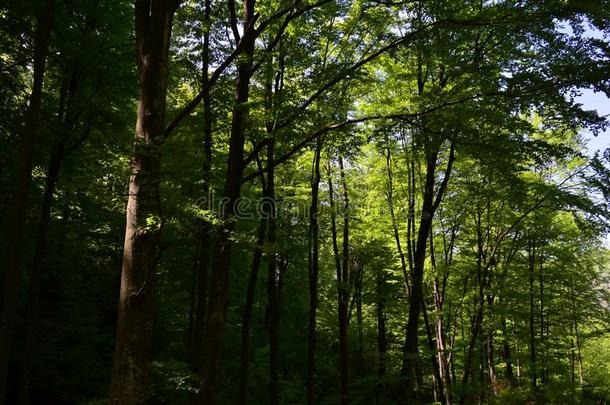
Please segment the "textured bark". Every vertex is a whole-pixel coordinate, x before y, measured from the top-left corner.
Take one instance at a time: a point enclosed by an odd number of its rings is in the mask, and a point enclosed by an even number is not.
[[[310,305],[309,312],[308,335],[308,357],[307,380],[307,405],[313,405],[316,401],[315,387],[316,375],[316,349],[317,345],[316,330],[316,320],[318,301],[318,284],[319,262],[319,233],[318,212],[319,204],[318,200],[319,194],[319,185],[321,180],[320,165],[320,160],[322,148],[322,138],[318,137],[316,141],[316,146],[313,165],[311,188],[310,227],[309,232],[309,299]]]
[[[244,32],[241,40],[243,44],[241,56],[237,58],[238,63],[235,96],[235,102],[232,113],[231,132],[229,142],[229,149],[223,196],[222,216],[224,221],[216,236],[214,259],[214,264],[210,287],[210,300],[208,306],[207,318],[202,347],[203,362],[202,366],[201,387],[197,400],[199,404],[212,405],[216,404],[216,388],[219,375],[227,305],[228,301],[229,271],[232,247],[231,234],[234,228],[235,205],[240,195],[243,166],[243,157],[245,138],[245,131],[247,123],[250,80],[252,73],[252,61],[256,33],[254,29],[255,16],[254,11],[254,0],[246,0],[244,6]]]
[[[126,211],[126,223],[116,337],[110,389],[110,404],[143,404],[148,402],[147,390],[151,359],[155,274],[159,251],[158,242],[162,221],[159,203],[159,145],[156,139],[164,132],[164,121],[168,66],[169,43],[174,14],[180,1],[138,0],[135,4],[136,38],[136,56],[139,78],[139,97],[128,201]]]
[[[46,0],[38,17],[34,40],[33,83],[25,118],[25,124],[19,146],[19,163],[17,175],[16,193],[13,201],[8,223],[8,261],[5,273],[3,302],[0,323],[0,403],[4,403],[7,389],[7,381],[11,349],[11,343],[17,308],[21,269],[21,256],[23,247],[28,199],[32,175],[32,161],[34,148],[39,129],[43,81],[46,68],[46,60],[54,10],[54,0]]]

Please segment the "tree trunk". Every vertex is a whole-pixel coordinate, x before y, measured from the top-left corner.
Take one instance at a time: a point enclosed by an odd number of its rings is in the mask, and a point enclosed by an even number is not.
[[[534,273],[536,249],[536,242],[534,238],[528,247],[529,259],[529,292],[530,298],[529,319],[530,337],[529,335],[530,359],[530,366],[531,386],[532,390],[536,390],[537,386],[537,368],[536,357],[535,334],[535,318],[534,314],[535,310],[534,305]]]
[[[355,263],[357,267],[354,270],[354,299],[356,306],[357,335],[358,337],[357,364],[357,370],[361,375],[365,375],[364,352],[363,320],[362,301],[363,275],[363,268],[359,263]]]
[[[193,321],[191,333],[190,352],[190,359],[191,371],[194,376],[200,376],[202,364],[202,341],[204,332],[206,311],[208,278],[209,250],[212,228],[208,221],[202,220],[200,224],[198,256],[196,260],[195,277],[195,282],[193,294]],[[210,185],[212,150],[212,130],[211,101],[208,83],[209,79],[208,71],[210,56],[209,44],[210,40],[210,16],[211,0],[205,0],[204,11],[202,63],[202,88],[204,93],[202,98],[203,110],[203,151],[202,174],[203,185],[202,187],[203,197],[208,205],[203,208],[212,209],[210,201]],[[193,395],[193,402],[196,402],[196,395]]]
[[[387,342],[386,332],[385,295],[385,280],[383,276],[383,270],[378,268],[376,274],[377,306],[376,304],[377,326],[378,331],[377,336],[377,359],[378,363],[377,376],[378,379],[376,387],[376,403],[381,404],[385,403],[385,386],[386,364]]]
[[[250,80],[252,73],[252,60],[256,35],[254,27],[255,16],[254,11],[254,0],[246,0],[244,6],[244,13],[243,35],[241,39],[243,46],[241,56],[237,58],[237,76],[228,155],[223,200],[222,215],[224,222],[217,234],[214,259],[214,269],[211,280],[207,319],[202,347],[203,360],[202,367],[202,384],[197,401],[199,404],[212,405],[216,404],[216,389],[219,373],[227,305],[228,304],[229,272],[232,245],[231,236],[235,223],[235,205],[240,195],[243,166],[243,155],[245,139],[245,131],[247,123]]]
[[[16,192],[8,222],[8,261],[5,274],[3,303],[0,321],[0,403],[5,403],[11,348],[11,343],[18,303],[21,268],[21,256],[23,248],[28,198],[31,180],[33,152],[39,128],[43,81],[46,68],[46,60],[53,16],[54,0],[46,0],[45,4],[38,17],[34,40],[33,81],[28,107],[25,118],[25,124],[19,146],[19,161]]]
[[[278,283],[279,279],[275,249],[276,237],[276,215],[274,181],[274,167],[273,163],[274,155],[274,139],[272,138],[268,144],[267,161],[267,185],[268,201],[267,205],[268,227],[268,242],[271,250],[268,261],[268,271],[267,286],[269,318],[269,346],[270,344],[269,357],[270,405],[279,405],[279,350],[278,346],[279,332],[279,288]]]
[[[238,404],[243,405],[247,404],[248,378],[248,374],[250,351],[250,325],[252,316],[256,287],[262,256],[262,249],[265,239],[265,234],[267,222],[265,218],[261,218],[258,231],[257,246],[253,257],[252,268],[249,277],[247,290],[246,301],[242,318],[241,342],[240,361],[240,375],[238,399]],[[266,186],[263,184],[263,194],[266,194]]]
[[[78,83],[78,73],[76,67],[70,76],[70,80],[62,86],[60,92],[57,119],[62,132],[53,152],[49,163],[43,195],[41,213],[38,225],[33,263],[30,278],[30,285],[28,311],[19,383],[19,403],[24,405],[29,404],[29,387],[33,349],[33,342],[37,325],[43,266],[45,261],[48,241],[48,231],[50,223],[50,213],[53,200],[53,195],[59,175],[61,166],[66,154],[65,149],[68,135],[72,129],[71,108],[73,104],[73,99]]]
[[[414,265],[412,277],[411,292],[409,299],[409,316],[406,331],[406,337],[403,352],[403,364],[401,370],[401,375],[404,379],[401,389],[401,402],[406,403],[421,403],[421,393],[416,387],[416,364],[418,360],[418,329],[421,304],[423,297],[423,274],[427,242],[432,222],[436,163],[438,149],[426,155],[426,176],[420,222],[413,261]]]
[[[29,385],[31,370],[33,347],[33,343],[37,321],[42,279],[42,268],[45,260],[47,248],[47,238],[50,220],[50,214],[54,191],[59,175],[60,167],[64,155],[65,141],[63,138],[56,146],[49,165],[43,197],[41,215],[38,226],[34,258],[30,280],[29,302],[20,378],[19,381],[19,404],[24,405],[29,404]]]
[[[388,148],[386,158],[386,166],[388,178],[388,185],[387,196],[388,204],[393,230],[393,234],[400,260],[406,297],[410,296],[409,276],[405,256],[403,251],[399,233],[398,222],[396,219],[394,208],[393,191],[393,177],[391,153],[389,147]]]
[[[540,308],[539,312],[540,316],[540,344],[539,348],[540,354],[541,371],[540,375],[541,379],[541,383],[543,386],[547,384],[546,377],[547,371],[545,366],[546,364],[546,351],[544,335],[545,326],[544,307],[544,282],[543,259],[543,255],[541,250],[538,255],[539,261],[539,282],[540,304]]]
[[[507,333],[506,317],[502,316],[501,323],[503,335],[503,348],[502,355],[503,353],[503,358],[506,364],[506,377],[508,381],[512,384],[514,384],[515,379],[513,371],[511,353],[510,349],[510,345]]]
[[[337,297],[339,329],[339,362],[340,384],[340,401],[341,405],[347,405],[349,402],[349,365],[348,336],[349,282],[348,277],[349,259],[348,254],[349,226],[348,215],[349,201],[347,197],[347,188],[345,182],[343,163],[341,158],[339,158],[340,172],[344,198],[344,218],[342,251],[340,255],[337,239],[338,233],[336,223],[336,211],[334,199],[334,191],[332,181],[331,167],[329,162],[328,170],[329,194],[331,214],[331,226],[333,249],[335,260],[337,284]]]
[[[434,294],[435,316],[436,349],[438,358],[439,370],[439,374],[440,381],[444,389],[445,405],[451,405],[451,393],[449,372],[449,368],[447,358],[447,349],[445,339],[445,334],[442,316],[442,296],[439,287],[438,277],[434,279]]]
[[[308,332],[308,358],[307,381],[307,404],[312,405],[315,403],[316,349],[317,344],[316,333],[316,315],[318,303],[318,283],[319,261],[319,237],[318,206],[319,186],[321,178],[320,169],[320,161],[322,146],[322,140],[319,136],[316,141],[311,187],[310,227],[309,254],[309,298],[310,302]]]
[[[135,4],[137,66],[139,75],[139,99],[134,147],[132,161],[132,172],[129,182],[129,196],[126,211],[126,223],[116,337],[110,389],[110,404],[147,404],[147,392],[152,344],[152,331],[155,275],[159,252],[158,244],[162,222],[159,197],[159,144],[155,139],[163,133],[168,69],[169,42],[174,14],[180,1],[137,0]]]

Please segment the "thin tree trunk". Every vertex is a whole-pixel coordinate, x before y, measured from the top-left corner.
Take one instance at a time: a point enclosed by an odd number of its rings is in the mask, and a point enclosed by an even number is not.
[[[319,237],[318,206],[319,186],[321,178],[320,169],[320,161],[322,146],[322,138],[318,137],[316,141],[316,146],[313,165],[311,188],[310,227],[309,231],[310,235],[309,248],[309,286],[310,302],[308,332],[308,359],[307,382],[307,405],[313,405],[316,401],[315,386],[316,374],[316,348],[317,344],[316,331],[316,315],[318,303],[318,283],[319,261]]]
[[[193,323],[191,332],[190,353],[190,365],[193,376],[200,376],[202,364],[202,343],[205,325],[208,281],[209,248],[212,228],[207,221],[202,220],[200,224],[198,255],[196,262],[194,291],[193,298]],[[211,0],[205,0],[204,9],[202,62],[202,88],[204,93],[202,98],[203,110],[203,138],[202,187],[203,197],[208,205],[206,209],[211,209],[210,202],[210,185],[212,150],[212,132],[211,99],[208,83],[209,79],[208,70],[210,62],[210,18]],[[196,395],[192,396],[192,401],[196,403]]]
[[[510,345],[507,332],[508,332],[506,322],[506,318],[502,315],[501,324],[503,335],[503,348],[502,355],[503,353],[503,358],[506,364],[506,377],[508,381],[513,385],[515,380],[513,371],[511,354]]]
[[[354,299],[356,306],[357,335],[358,337],[357,360],[357,370],[361,375],[365,375],[364,352],[363,318],[362,301],[363,275],[363,268],[359,263],[355,263],[357,267],[354,270]]]
[[[160,180],[159,170],[160,158],[156,139],[164,131],[164,121],[168,68],[169,43],[174,15],[180,1],[136,0],[135,7],[137,64],[139,76],[139,101],[132,164],[132,171],[129,182],[129,196],[126,211],[126,224],[116,338],[112,366],[112,377],[110,387],[110,404],[147,404],[152,338],[155,275],[159,252],[158,244],[162,222],[158,188]]]
[[[24,405],[29,404],[29,387],[32,359],[34,349],[33,344],[37,322],[40,296],[41,292],[42,270],[46,258],[48,230],[50,223],[50,213],[56,184],[59,177],[61,165],[65,157],[65,148],[68,134],[71,129],[71,108],[78,81],[78,74],[75,67],[68,82],[61,89],[59,99],[59,106],[57,116],[58,123],[63,132],[52,153],[47,172],[45,187],[43,194],[41,214],[39,219],[33,263],[30,278],[30,285],[27,320],[23,346],[23,351],[19,384],[19,403]]]
[[[273,163],[274,155],[274,139],[272,138],[268,144],[267,161],[267,168],[268,218],[268,242],[272,251],[269,255],[268,264],[267,289],[268,297],[269,321],[269,346],[270,344],[269,357],[270,405],[279,405],[279,321],[279,276],[277,270],[277,262],[275,249],[276,237],[276,211],[275,202],[274,167]]]
[[[409,275],[407,265],[400,238],[399,230],[394,208],[393,189],[393,177],[391,153],[388,145],[386,160],[386,166],[388,178],[388,185],[387,196],[388,204],[393,230],[394,237],[400,260],[406,297],[410,296]],[[408,226],[410,226],[409,222]]]
[[[428,346],[430,353],[430,361],[433,372],[433,386],[435,401],[442,403],[446,403],[444,387],[440,374],[439,364],[435,352],[435,344],[430,325],[426,306],[424,300],[422,300],[422,311]]]
[[[469,375],[472,371],[472,383],[475,383],[475,367],[471,366],[474,360],[475,349],[478,343],[479,377],[479,383],[481,390],[484,380],[482,366],[482,355],[483,345],[479,335],[483,323],[484,307],[484,288],[488,266],[484,266],[483,262],[485,253],[484,246],[484,239],[482,227],[482,213],[479,202],[477,204],[476,232],[477,234],[477,275],[476,279],[477,283],[478,293],[475,303],[475,309],[476,313],[471,323],[471,336],[467,350],[462,381],[462,393],[460,397],[460,405],[463,405],[466,401]]]
[[[584,374],[582,358],[581,349],[581,344],[578,331],[578,324],[576,321],[574,324],[574,330],[576,343],[577,353],[578,366],[579,374],[579,382],[581,386],[584,384]]]
[[[337,232],[335,205],[333,196],[334,192],[331,178],[330,163],[328,167],[329,175],[329,190],[331,213],[331,228],[333,243],[333,248],[335,259],[337,283],[337,292],[339,327],[339,338],[340,352],[339,356],[340,386],[340,404],[345,405],[349,404],[349,363],[348,340],[348,326],[349,282],[348,278],[349,270],[349,256],[348,252],[349,246],[349,224],[348,215],[349,203],[342,159],[339,157],[340,174],[343,191],[344,205],[344,218],[342,252],[340,256],[337,238],[338,230]]]
[[[240,359],[240,375],[238,399],[238,404],[243,405],[247,404],[248,378],[248,371],[250,352],[250,324],[251,322],[258,275],[262,258],[262,249],[265,239],[265,234],[267,223],[266,218],[261,218],[258,231],[257,242],[257,246],[254,253],[250,275],[249,273],[246,301],[242,318],[241,342]],[[266,196],[266,186],[263,184],[264,193]]]
[[[418,329],[421,304],[423,297],[423,276],[427,242],[430,232],[434,212],[440,203],[448,182],[454,158],[454,146],[452,143],[450,150],[445,176],[435,199],[434,194],[436,163],[439,151],[438,147],[426,154],[426,170],[424,192],[422,204],[422,209],[415,249],[411,289],[411,294],[409,298],[409,316],[407,325],[405,343],[403,351],[403,361],[401,369],[401,376],[404,382],[401,386],[401,396],[400,400],[408,403],[421,402],[421,394],[416,386],[417,378],[416,372],[418,357]]]
[[[220,368],[226,312],[228,302],[229,272],[232,245],[231,234],[235,225],[235,204],[240,195],[243,166],[243,157],[245,138],[245,131],[247,124],[250,80],[252,73],[252,60],[256,35],[254,27],[255,16],[254,9],[254,0],[246,0],[244,6],[244,14],[243,35],[241,39],[243,46],[241,56],[237,58],[237,76],[235,94],[235,103],[232,114],[232,120],[223,199],[222,215],[224,223],[217,233],[214,260],[214,271],[211,278],[210,293],[206,326],[202,347],[203,360],[202,367],[202,384],[197,401],[199,404],[212,405],[216,404],[216,389]]]
[[[38,17],[34,40],[33,83],[25,119],[25,124],[20,142],[16,194],[13,201],[8,223],[8,261],[5,273],[2,311],[0,316],[0,403],[5,403],[5,398],[7,394],[7,381],[11,349],[11,343],[18,303],[18,298],[21,270],[21,257],[23,249],[28,200],[32,175],[32,164],[33,154],[40,123],[40,112],[42,101],[42,89],[46,66],[46,60],[54,10],[54,0],[46,0]]]
[[[385,280],[383,276],[383,270],[378,267],[376,274],[376,282],[377,302],[376,309],[378,334],[377,335],[377,359],[378,363],[377,376],[378,379],[376,387],[376,403],[381,404],[385,403],[385,386],[386,364],[387,342],[386,332],[385,293]]]
[[[530,242],[529,251],[529,292],[530,298],[529,319],[530,337],[529,341],[530,353],[530,365],[531,387],[535,391],[537,387],[537,372],[536,351],[535,338],[534,293],[534,273],[536,249],[536,241],[534,240]]]
[[[439,387],[442,391],[442,395],[445,405],[451,405],[451,399],[450,380],[446,349],[444,326],[443,327],[442,310],[443,300],[442,293],[440,290],[438,277],[435,277],[433,284],[433,298],[435,314],[435,348],[431,348],[436,351],[436,363],[438,370]],[[430,243],[431,257],[434,257],[434,249],[433,236],[431,233],[430,238]],[[432,267],[436,267],[434,263]]]
[[[51,158],[47,175],[42,204],[41,216],[39,221],[35,249],[34,259],[30,281],[30,285],[27,320],[21,368],[21,373],[19,381],[19,404],[25,405],[29,404],[29,383],[31,371],[34,333],[37,321],[42,278],[42,268],[46,256],[47,246],[47,238],[50,220],[50,212],[56,183],[58,179],[61,163],[64,154],[65,140],[61,140],[56,146]]]
[[[547,384],[546,377],[547,371],[545,366],[546,360],[546,350],[544,336],[545,323],[544,310],[544,280],[543,259],[543,255],[541,250],[538,255],[539,261],[539,282],[540,304],[540,345],[539,349],[540,353],[541,373],[541,383],[543,386]]]
[[[491,387],[491,391],[494,396],[498,395],[497,380],[494,361],[494,346],[493,331],[490,331],[487,337],[486,344],[485,343],[486,349],[487,361],[489,382]]]

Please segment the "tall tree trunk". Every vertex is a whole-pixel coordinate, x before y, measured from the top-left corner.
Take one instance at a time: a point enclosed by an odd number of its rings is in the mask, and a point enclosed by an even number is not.
[[[493,331],[489,331],[485,344],[486,352],[487,363],[489,383],[491,387],[491,392],[495,397],[498,393],[497,381],[494,360],[494,346]]]
[[[254,0],[246,0],[244,4],[244,14],[243,35],[240,41],[243,45],[241,56],[237,58],[237,76],[235,94],[235,102],[232,113],[232,121],[223,198],[222,214],[224,222],[217,233],[214,260],[214,270],[211,277],[210,296],[206,325],[202,346],[203,361],[202,366],[202,384],[197,401],[199,404],[212,405],[216,404],[216,387],[219,374],[227,306],[228,302],[229,272],[232,246],[231,235],[235,225],[235,205],[240,195],[243,166],[243,156],[248,113],[248,105],[250,81],[252,73],[252,60],[256,35],[254,24],[255,19],[254,6]]]
[[[240,359],[240,374],[238,400],[238,404],[243,405],[247,404],[248,378],[248,371],[250,352],[250,324],[251,322],[258,275],[262,258],[262,250],[265,238],[267,222],[265,218],[261,218],[258,231],[257,242],[257,246],[254,253],[251,271],[249,275],[246,297],[246,301],[242,318],[241,342]],[[263,194],[266,195],[266,187],[263,183]]]
[[[308,332],[308,358],[307,381],[307,405],[313,405],[316,401],[315,389],[316,371],[316,348],[317,344],[316,331],[316,315],[318,303],[318,283],[319,261],[319,235],[318,206],[319,186],[321,178],[320,167],[320,161],[322,146],[322,137],[316,138],[316,144],[313,167],[311,186],[310,228],[309,251],[309,298],[310,302]]]
[[[409,315],[406,332],[401,370],[401,375],[403,382],[400,389],[401,393],[400,399],[401,403],[420,403],[422,399],[417,381],[418,343],[418,333],[419,317],[423,295],[423,276],[426,253],[427,241],[430,234],[434,213],[440,204],[449,180],[455,155],[454,143],[450,147],[448,159],[444,177],[435,198],[434,194],[436,166],[440,145],[430,147],[426,154],[426,165],[424,189],[419,227],[414,251],[411,290],[409,298]]]
[[[59,140],[55,146],[49,163],[43,195],[41,212],[37,231],[33,265],[31,271],[27,321],[24,342],[20,376],[19,381],[19,403],[24,405],[29,404],[29,387],[32,359],[34,349],[33,344],[38,318],[38,314],[43,268],[46,258],[48,230],[50,223],[50,213],[53,200],[53,195],[59,175],[61,166],[66,154],[65,149],[68,135],[72,129],[71,108],[73,104],[73,99],[78,83],[78,73],[76,67],[60,91],[57,120],[62,132]]]
[[[342,252],[340,254],[337,238],[338,234],[336,222],[336,208],[334,200],[334,191],[332,181],[331,167],[329,162],[328,171],[329,192],[331,215],[331,228],[333,248],[336,268],[337,288],[338,317],[339,325],[339,362],[340,384],[340,404],[345,405],[349,404],[349,363],[348,340],[348,324],[349,288],[348,272],[349,264],[348,250],[349,230],[348,213],[349,201],[347,198],[347,188],[345,183],[343,163],[341,158],[339,159],[341,182],[343,187],[344,201],[344,218]]]
[[[382,268],[378,268],[376,272],[376,287],[377,301],[376,305],[377,325],[378,332],[377,335],[377,367],[376,402],[377,404],[381,404],[385,403],[385,386],[386,364],[387,343],[386,328],[386,321],[385,304],[386,300],[385,295],[385,281]]]
[[[29,384],[31,369],[34,334],[37,321],[42,278],[42,269],[46,255],[47,245],[47,238],[50,220],[50,212],[56,183],[58,179],[61,163],[63,159],[65,144],[65,140],[62,139],[56,146],[51,158],[47,175],[43,197],[41,215],[38,226],[35,249],[34,259],[30,281],[30,285],[27,320],[20,377],[19,382],[19,404],[25,405],[29,404]]]
[[[451,394],[449,370],[447,355],[447,347],[442,315],[442,296],[440,291],[438,278],[435,278],[434,283],[434,295],[435,317],[436,348],[439,367],[439,378],[444,390],[445,404],[447,405],[451,405]]]
[[[12,210],[8,219],[7,236],[9,234],[7,250],[8,261],[5,273],[3,302],[0,323],[0,403],[5,403],[11,348],[11,343],[18,303],[18,298],[21,270],[21,257],[23,248],[28,199],[31,181],[33,152],[39,128],[43,81],[46,68],[46,60],[54,10],[54,0],[46,0],[43,7],[38,16],[34,40],[33,83],[25,119],[25,124],[19,146],[19,163],[17,175],[16,192],[12,205]]]
[[[354,270],[354,299],[356,306],[357,335],[358,337],[357,364],[357,371],[363,376],[365,372],[364,355],[363,317],[362,304],[363,272],[362,264],[356,263],[356,267]]]
[[[530,359],[530,366],[531,388],[536,391],[537,385],[537,368],[536,355],[535,332],[535,327],[534,288],[534,273],[536,253],[536,239],[530,241],[528,248],[529,258],[529,294],[530,298],[529,319],[530,337],[529,335]]]
[[[278,345],[279,341],[279,285],[278,287],[279,276],[277,270],[277,264],[275,248],[276,238],[276,211],[275,202],[274,167],[273,163],[274,155],[274,139],[272,138],[268,144],[267,161],[267,178],[268,204],[266,204],[268,212],[268,240],[271,250],[268,261],[267,291],[268,295],[269,331],[269,343],[270,347],[269,354],[270,405],[279,405],[279,349]]]
[[[428,345],[430,352],[430,361],[433,372],[433,388],[435,400],[441,403],[445,403],[445,393],[443,384],[440,375],[439,364],[437,360],[437,356],[435,354],[435,344],[430,325],[426,306],[424,300],[422,300],[422,311],[424,323]]]
[[[576,341],[577,356],[579,375],[579,382],[581,386],[584,384],[584,374],[582,358],[581,347],[581,343],[578,331],[578,324],[576,321],[574,324],[575,341]]]
[[[539,282],[540,304],[540,308],[539,312],[540,316],[540,344],[539,349],[540,353],[541,373],[540,375],[541,379],[541,383],[543,386],[547,384],[546,377],[547,371],[545,366],[546,364],[546,349],[544,335],[545,326],[544,307],[544,281],[543,258],[543,253],[544,252],[540,251],[538,256],[539,262]]]
[[[477,235],[477,269],[476,278],[478,293],[474,305],[476,312],[471,322],[471,335],[467,349],[462,380],[462,391],[459,404],[462,405],[467,401],[467,395],[468,383],[470,372],[472,372],[472,383],[475,383],[475,368],[472,364],[475,359],[474,357],[476,348],[478,345],[477,356],[479,371],[479,382],[481,390],[484,379],[482,365],[482,352],[484,348],[480,336],[480,332],[483,322],[485,299],[484,292],[486,276],[487,271],[489,267],[483,264],[485,254],[484,245],[484,237],[482,227],[482,211],[478,202],[477,205],[476,231]]]
[[[348,312],[350,292],[349,267],[349,202],[347,185],[345,175],[345,171],[342,156],[338,157],[344,204],[343,209],[344,220],[343,229],[342,254],[342,263],[340,285],[339,323],[340,331],[340,361],[341,383],[341,399],[340,403],[343,405],[348,405],[349,401],[349,355],[348,336],[349,316]]]
[[[435,315],[435,347],[431,347],[431,350],[436,350],[436,359],[435,364],[438,369],[439,388],[441,389],[442,393],[441,397],[445,405],[451,405],[450,380],[446,349],[445,334],[443,323],[442,313],[445,287],[449,271],[445,268],[442,281],[442,291],[440,285],[438,276],[435,276],[433,283],[433,300]],[[436,272],[436,268],[434,236],[431,228],[430,239],[430,252],[432,268]],[[445,258],[445,267],[449,266],[452,259],[452,253],[446,251]],[[452,230],[452,235],[449,250],[453,249],[454,232]]]
[[[129,181],[129,196],[126,211],[126,223],[116,337],[110,389],[110,404],[142,404],[147,402],[147,389],[151,360],[155,273],[159,252],[158,244],[162,222],[159,197],[159,145],[156,139],[163,133],[167,83],[169,47],[173,17],[180,1],[137,0],[135,4],[136,38],[136,52],[139,77],[139,100],[132,163],[132,171]]]
[[[200,224],[198,255],[196,260],[195,277],[195,283],[193,293],[193,307],[190,349],[190,361],[191,371],[194,376],[200,376],[202,364],[202,341],[204,332],[206,311],[208,279],[209,249],[212,228],[207,221],[202,220]],[[202,63],[202,88],[204,93],[202,98],[203,110],[203,136],[202,189],[203,197],[208,205],[206,209],[211,209],[210,202],[210,185],[212,150],[212,126],[210,90],[208,85],[209,79],[208,70],[210,62],[210,18],[211,0],[205,0],[204,9],[203,36]],[[196,395],[193,395],[193,402],[196,402]]]
[[[400,260],[406,297],[410,296],[409,276],[409,272],[407,268],[407,264],[401,243],[398,224],[396,217],[394,208],[393,189],[393,175],[391,153],[388,145],[386,160],[386,165],[388,180],[387,198],[388,204],[392,225],[394,238],[399,256]],[[411,226],[409,222],[408,227]]]

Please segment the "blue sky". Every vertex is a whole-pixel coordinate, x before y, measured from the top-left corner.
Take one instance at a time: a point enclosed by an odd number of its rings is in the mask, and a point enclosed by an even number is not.
[[[608,99],[604,93],[600,92],[596,93],[588,89],[584,89],[580,97],[577,98],[577,101],[582,104],[584,109],[589,110],[597,110],[599,115],[610,115],[610,99]],[[605,150],[606,148],[610,148],[610,130],[607,130],[596,137],[589,131],[583,129],[582,133],[588,142],[588,149],[591,156],[598,150]]]

